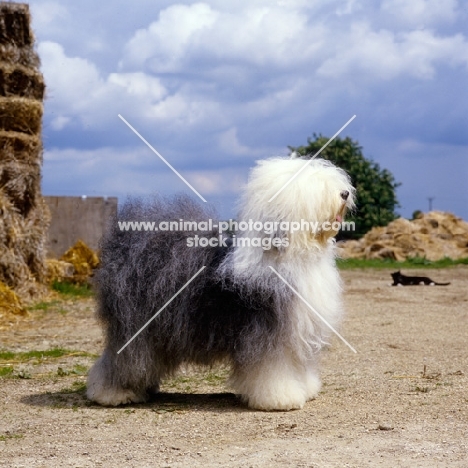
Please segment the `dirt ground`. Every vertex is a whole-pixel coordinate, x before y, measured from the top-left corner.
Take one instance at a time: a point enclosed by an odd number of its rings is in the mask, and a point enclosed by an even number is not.
[[[440,270],[409,270],[404,273],[427,275],[440,282],[451,281],[451,286],[390,287],[390,270],[347,270],[341,273],[345,279],[347,314],[340,332],[359,351],[355,355],[335,337],[323,355],[323,389],[318,398],[297,411],[267,413],[246,409],[223,384],[227,369],[204,371],[188,370],[162,386],[163,393],[152,403],[118,408],[103,408],[89,403],[84,396],[86,373],[102,346],[101,332],[93,318],[93,299],[68,299],[39,305],[27,320],[0,330],[0,350],[20,352],[47,350],[58,347],[69,350],[59,357],[45,357],[17,354],[0,360],[5,375],[0,378],[0,466],[11,467],[256,467],[300,467],[317,468],[340,467],[468,467],[468,267],[459,266]]]

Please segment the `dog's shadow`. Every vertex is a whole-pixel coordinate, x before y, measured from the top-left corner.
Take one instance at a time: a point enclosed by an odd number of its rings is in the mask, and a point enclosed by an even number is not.
[[[225,411],[247,411],[247,408],[235,394],[231,393],[167,393],[163,392],[152,395],[149,401],[145,403],[123,405],[116,407],[104,407],[89,401],[86,397],[86,388],[81,388],[74,391],[62,391],[28,395],[22,397],[20,401],[25,404],[36,407],[61,408],[68,408],[73,409],[84,408],[126,410],[141,409],[148,409],[161,414],[171,412],[189,411],[194,409],[214,412]]]

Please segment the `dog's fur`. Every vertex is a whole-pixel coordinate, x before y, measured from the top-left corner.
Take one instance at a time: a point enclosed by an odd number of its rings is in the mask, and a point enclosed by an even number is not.
[[[101,265],[96,275],[98,315],[105,329],[106,349],[89,373],[87,396],[104,406],[146,401],[151,394],[158,391],[161,379],[173,374],[182,363],[210,365],[223,361],[232,365],[230,385],[251,408],[266,410],[288,410],[300,408],[319,393],[318,353],[331,334],[328,328],[272,270],[270,265],[332,325],[337,325],[342,312],[340,279],[335,266],[334,231],[304,232],[277,232],[271,235],[257,232],[239,232],[238,237],[288,237],[289,245],[265,250],[261,247],[187,248],[187,238],[196,235],[216,238],[219,232],[120,231],[115,221],[101,244]],[[258,163],[252,172],[242,198],[238,220],[271,221],[333,221],[343,218],[346,208],[353,208],[354,190],[346,173],[325,160],[315,159],[273,200],[268,201],[307,162],[303,159],[272,158]],[[155,198],[148,202],[134,199],[126,202],[119,213],[118,220],[156,221],[185,220],[204,221],[216,215],[186,196],[177,196],[171,199]],[[208,267],[166,307],[121,353],[116,353],[203,266]]]

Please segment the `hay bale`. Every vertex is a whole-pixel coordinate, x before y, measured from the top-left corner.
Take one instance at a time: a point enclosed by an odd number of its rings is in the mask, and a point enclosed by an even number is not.
[[[74,268],[75,272],[73,277],[73,281],[81,283],[88,282],[89,278],[93,274],[93,270],[99,265],[99,259],[96,253],[85,244],[82,240],[78,240],[73,247],[72,247],[65,252],[59,260],[72,264]]]
[[[33,45],[34,37],[30,25],[31,20],[28,5],[24,3],[20,3],[0,2],[0,44],[12,44],[18,47],[29,47]]]
[[[5,62],[11,65],[18,65],[37,70],[40,65],[40,60],[34,48],[34,36],[30,24],[31,19],[28,5],[19,3],[0,2],[0,61]]]
[[[370,243],[378,241],[382,239],[382,238],[385,234],[385,228],[383,227],[375,227],[367,233],[365,235],[368,243]]]
[[[338,251],[338,256],[343,259],[360,258],[362,257],[362,248],[361,244],[359,240],[350,240],[348,241],[340,241],[337,243]]]
[[[49,212],[40,193],[40,172],[42,160],[41,127],[45,86],[43,78],[38,68],[39,58],[34,49],[34,38],[30,25],[29,8],[27,4],[20,4],[1,2],[0,7],[0,281],[18,294],[25,303],[31,301],[46,293],[45,237],[50,218]]]
[[[340,255],[344,258],[351,258],[382,259],[389,258],[400,261],[410,258],[423,257],[431,261],[436,261],[446,257],[454,259],[468,258],[468,223],[452,214],[434,211],[426,214],[421,213],[417,219],[411,221],[401,218],[391,222],[387,227],[375,227],[358,241],[349,241],[340,243]]]
[[[20,132],[32,135],[40,134],[43,111],[43,104],[40,102],[32,99],[24,98],[8,98],[2,97],[0,100],[0,130],[8,132]]]
[[[21,229],[26,235],[22,236],[22,241],[19,246],[24,257],[27,261],[28,267],[35,280],[42,284],[45,284],[46,270],[46,264],[45,235],[50,222],[50,212],[43,198],[41,196],[40,199],[26,217],[22,218],[21,223]]]
[[[38,69],[40,65],[40,61],[38,56],[32,47],[27,47],[19,48],[13,45],[9,44],[0,44],[0,61],[2,61],[14,64]]]
[[[10,96],[31,98],[41,101],[43,100],[45,91],[45,86],[43,78],[41,74],[32,68],[32,70],[20,65],[13,66],[6,63],[0,68],[0,96],[6,97]]]
[[[409,235],[412,231],[412,227],[411,223],[412,222],[407,219],[403,218],[397,218],[397,219],[391,222],[387,225],[385,229],[385,233],[388,234],[392,235],[404,233]]]
[[[26,304],[45,294],[47,289],[44,287],[46,274],[45,267],[44,233],[50,220],[49,210],[42,199],[29,213],[26,217],[22,216],[0,189],[0,280],[16,291]]]
[[[36,204],[36,199],[40,194],[40,165],[37,163],[28,164],[20,163],[7,163],[0,166],[0,186],[6,196],[11,200],[13,204],[23,216],[27,216],[30,211]]]
[[[0,130],[0,153],[2,156],[2,163],[5,164],[16,162],[23,163],[31,163],[42,164],[42,144],[39,135],[29,135],[17,132],[7,132]]]
[[[461,233],[463,234],[458,234],[454,235],[453,241],[456,246],[460,249],[464,250],[468,250],[468,233]]]
[[[402,249],[394,248],[382,245],[378,250],[374,249],[377,244],[373,244],[372,246],[366,248],[365,253],[367,259],[389,259],[397,261],[403,261],[405,258],[404,253]]]

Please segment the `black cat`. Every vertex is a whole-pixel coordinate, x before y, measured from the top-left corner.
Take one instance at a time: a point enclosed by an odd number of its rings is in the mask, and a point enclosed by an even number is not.
[[[401,286],[422,285],[430,285],[445,286],[451,283],[439,283],[435,282],[428,277],[420,276],[405,276],[399,271],[391,274],[394,282],[391,286],[396,286],[403,285]]]

